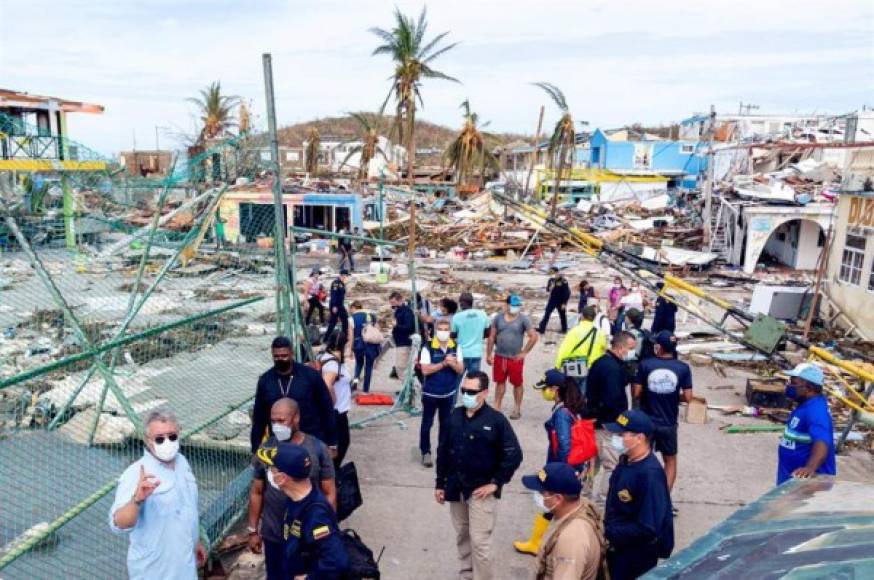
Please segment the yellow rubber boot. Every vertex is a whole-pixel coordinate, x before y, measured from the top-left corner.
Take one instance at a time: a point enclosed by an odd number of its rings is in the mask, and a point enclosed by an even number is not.
[[[519,552],[533,555],[537,554],[541,541],[549,525],[549,520],[546,519],[542,513],[538,513],[535,517],[531,533],[531,537],[525,542],[517,541],[513,543],[514,548]]]

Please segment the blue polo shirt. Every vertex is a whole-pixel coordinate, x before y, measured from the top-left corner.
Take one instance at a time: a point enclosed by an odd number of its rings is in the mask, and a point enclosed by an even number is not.
[[[779,445],[778,456],[777,485],[791,478],[793,471],[806,465],[811,454],[814,442],[821,441],[827,445],[828,451],[826,458],[817,470],[817,474],[836,475],[836,464],[833,423],[826,398],[822,394],[802,402],[791,413]]]

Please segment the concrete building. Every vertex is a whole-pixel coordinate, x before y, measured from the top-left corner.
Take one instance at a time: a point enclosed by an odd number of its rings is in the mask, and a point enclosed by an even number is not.
[[[845,316],[837,319],[858,332],[864,338],[874,341],[874,191],[841,192],[837,207],[833,240],[831,244],[825,290],[828,299],[824,305],[827,311],[833,303]],[[830,319],[835,313],[828,313],[825,317]]]
[[[95,153],[69,139],[67,127],[67,113],[83,113],[102,114],[105,108],[100,105],[68,100],[56,97],[35,95],[0,88],[0,170],[39,172],[74,171],[81,170],[86,171],[103,170],[106,165],[105,160]]]
[[[320,169],[337,174],[357,174],[361,163],[360,149],[364,143],[359,140],[342,139],[337,137],[327,136],[320,138],[318,160]],[[406,161],[406,149],[400,146],[392,144],[386,137],[378,136],[378,147],[385,155],[377,153],[370,161],[367,170],[367,179],[378,178],[381,173],[393,176]],[[304,141],[301,150],[306,151],[308,142]]]
[[[138,151],[124,151],[119,154],[119,163],[126,168],[128,174],[144,177],[165,177],[170,169],[170,165],[172,161],[172,152],[168,150],[150,151]]]
[[[779,140],[791,140],[822,143],[835,142],[869,142],[874,140],[874,111],[864,109],[841,115],[756,114],[717,114],[713,137],[716,142],[761,142]],[[709,139],[709,115],[698,114],[680,122],[679,138],[683,140],[702,141]]]

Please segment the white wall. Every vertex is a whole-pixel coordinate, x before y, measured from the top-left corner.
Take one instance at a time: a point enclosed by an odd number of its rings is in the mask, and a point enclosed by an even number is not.
[[[820,237],[821,228],[818,224],[808,220],[802,220],[799,234],[798,249],[795,268],[799,270],[816,270],[822,248],[818,244]]]
[[[818,244],[821,229],[818,224],[808,220],[792,220],[781,225],[772,233],[766,244],[763,252],[775,258],[782,263],[798,270],[815,270],[818,264],[819,256],[822,249]],[[779,240],[778,236],[782,233],[786,235],[784,240]]]

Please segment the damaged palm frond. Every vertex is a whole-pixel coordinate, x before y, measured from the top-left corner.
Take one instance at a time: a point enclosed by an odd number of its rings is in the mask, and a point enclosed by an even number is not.
[[[237,125],[234,115],[234,109],[240,105],[241,101],[238,96],[221,94],[221,81],[215,81],[206,88],[200,90],[200,96],[186,99],[197,107],[202,125],[198,139],[200,144],[209,139],[219,137],[227,132],[231,128]]]
[[[575,137],[576,137],[574,121],[563,93],[557,86],[546,82],[536,82],[532,85],[539,87],[550,96],[563,114],[555,126],[548,145],[548,163],[550,167],[556,169],[555,174],[553,192],[551,203],[551,215],[554,220],[557,210],[557,202],[561,184],[565,171],[572,171],[574,159]]]
[[[461,187],[468,183],[474,172],[475,168],[479,167],[480,179],[480,185],[484,183],[486,166],[493,167],[498,165],[497,161],[492,153],[487,149],[485,136],[481,131],[478,122],[478,115],[471,110],[469,100],[465,100],[460,106],[464,113],[464,124],[458,135],[450,144],[444,154],[444,159],[448,168],[455,172],[457,182]]]

